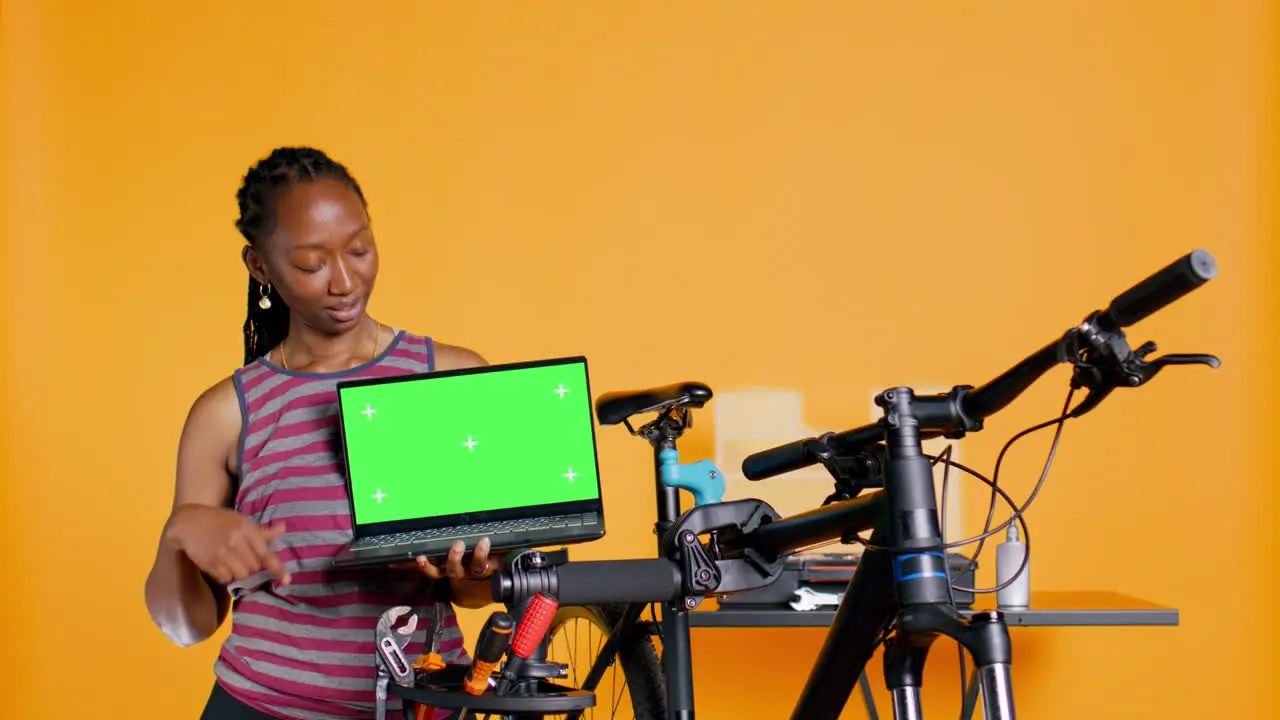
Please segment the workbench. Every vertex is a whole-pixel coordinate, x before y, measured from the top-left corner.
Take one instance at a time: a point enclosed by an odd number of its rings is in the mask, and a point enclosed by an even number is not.
[[[1178,626],[1179,610],[1120,593],[1107,591],[1040,591],[1031,593],[1031,603],[1026,610],[1002,610],[1008,627]],[[715,628],[778,627],[828,627],[834,619],[835,610],[794,611],[789,608],[767,609],[721,609],[692,612],[689,616],[690,627]],[[972,720],[977,704],[979,689],[976,666],[968,676],[962,716],[963,720]],[[871,720],[879,717],[865,672],[858,680]],[[995,599],[989,594],[978,596],[972,609],[961,611],[965,615],[995,609]]]

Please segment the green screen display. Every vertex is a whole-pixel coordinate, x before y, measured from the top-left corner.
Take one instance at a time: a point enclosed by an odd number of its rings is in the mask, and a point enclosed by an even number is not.
[[[592,413],[584,362],[408,380],[343,388],[341,408],[356,524],[366,524],[535,505],[597,499],[598,487]]]

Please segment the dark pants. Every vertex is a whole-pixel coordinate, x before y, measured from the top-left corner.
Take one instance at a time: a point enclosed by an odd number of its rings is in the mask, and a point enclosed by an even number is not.
[[[200,720],[278,720],[272,716],[263,713],[239,701],[223,689],[221,685],[215,682]]]
[[[202,714],[200,720],[278,720],[273,717],[250,707],[236,699],[224,690],[221,685],[215,682],[212,691]],[[396,712],[397,717],[401,714]]]

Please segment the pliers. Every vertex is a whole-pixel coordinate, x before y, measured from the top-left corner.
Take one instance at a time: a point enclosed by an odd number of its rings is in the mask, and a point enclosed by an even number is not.
[[[446,665],[439,653],[440,644],[444,629],[445,605],[438,602],[433,605],[430,638],[423,652],[413,665],[413,671],[420,671],[428,673],[444,669]],[[433,708],[418,703],[415,715],[415,720],[428,720]]]
[[[383,613],[376,626],[376,642],[377,676],[375,694],[375,715],[377,720],[386,720],[386,709],[389,683],[392,679],[399,685],[412,688],[414,680],[413,668],[406,659],[404,651],[417,628],[418,617],[409,606],[396,606]],[[399,628],[393,629],[394,623],[406,614],[410,614],[405,624]]]
[[[432,614],[432,622],[430,639],[424,651],[413,665],[414,669],[429,672],[445,669],[446,665],[439,653],[440,645],[444,630],[445,608],[444,604],[438,602],[433,605]]]

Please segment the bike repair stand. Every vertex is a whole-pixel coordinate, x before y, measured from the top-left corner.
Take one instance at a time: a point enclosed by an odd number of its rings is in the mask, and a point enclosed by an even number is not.
[[[661,481],[657,489],[658,520],[655,529],[657,536],[659,557],[668,556],[672,553],[671,530],[682,516],[678,490],[683,489],[691,493],[697,507],[717,505],[722,500],[725,487],[724,475],[710,459],[681,465],[676,444],[686,429],[692,425],[691,414],[688,407],[673,407],[662,412],[659,417],[636,430],[627,423],[629,431],[646,439],[654,448],[655,470]],[[662,636],[671,643],[669,649],[664,641],[663,663],[668,694],[668,715],[673,720],[693,720],[694,704],[691,654],[688,647],[689,627],[689,612],[698,606],[700,598],[685,597],[666,604],[661,620]]]
[[[902,387],[880,393],[875,403],[884,410],[888,467],[884,486],[891,513],[889,541],[893,556],[892,569],[899,605],[894,634],[885,641],[884,668],[887,685],[892,694],[894,717],[898,720],[918,720],[922,717],[921,690],[924,666],[931,644],[940,635],[956,640],[973,658],[981,685],[985,717],[989,720],[1014,720],[1014,711],[1010,678],[1011,644],[1003,613],[993,610],[964,619],[953,603],[946,555],[939,527],[932,465],[922,451],[921,431],[939,431],[951,439],[981,428],[980,422],[964,417],[960,400],[970,388],[960,386],[945,395],[917,398],[911,389]]]
[[[778,513],[761,500],[722,501],[726,486],[724,475],[710,459],[681,465],[676,443],[692,424],[692,416],[687,405],[664,409],[657,418],[636,430],[624,420],[629,431],[646,439],[653,446],[657,489],[658,518],[655,527],[658,555],[679,563],[685,584],[682,596],[665,603],[661,621],[662,657],[667,694],[669,720],[691,720],[695,717],[689,613],[697,608],[708,593],[727,593],[760,587],[775,581],[783,571],[785,558],[767,559],[748,549],[738,557],[722,558],[717,538],[722,530],[737,534],[755,531],[762,523],[779,519]],[[684,489],[693,495],[695,507],[682,514],[678,490]],[[627,628],[638,617],[643,605],[633,604],[620,627]],[[584,686],[593,687],[605,667],[597,662]],[[611,635],[600,657],[610,656],[616,635]],[[709,534],[709,548],[704,548],[698,536]]]
[[[452,664],[437,672],[416,672],[412,687],[391,686],[390,691],[404,699],[405,718],[411,718],[417,705],[440,709],[465,711],[468,720],[479,717],[497,716],[514,720],[530,720],[575,713],[594,708],[596,701],[595,693],[554,682],[567,676],[567,665],[547,661],[547,638],[543,637],[528,658],[519,658],[509,652],[501,672],[495,675],[496,685],[478,696],[463,691],[463,685],[473,666]],[[536,565],[567,562],[567,552],[550,553],[529,553],[528,562]],[[507,608],[517,627],[531,604],[533,597],[527,597]]]

